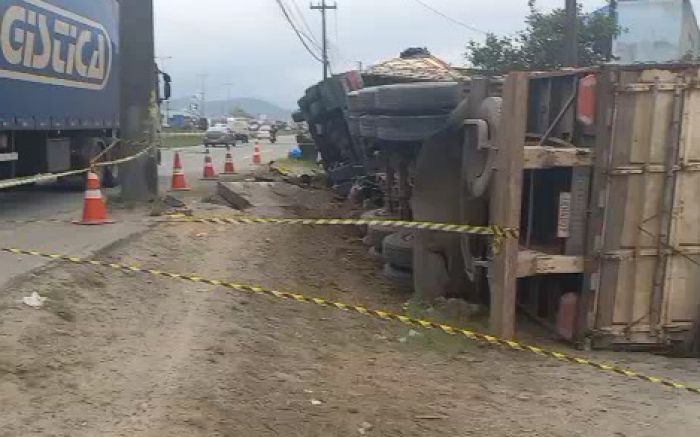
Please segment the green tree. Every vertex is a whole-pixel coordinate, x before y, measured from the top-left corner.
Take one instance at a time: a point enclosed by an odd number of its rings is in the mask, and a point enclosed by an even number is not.
[[[566,48],[565,35],[566,14],[564,9],[555,9],[546,13],[537,9],[535,0],[529,0],[530,12],[526,19],[526,29],[512,36],[500,37],[489,33],[484,42],[470,41],[467,45],[466,59],[476,68],[499,74],[515,70],[544,70],[562,67]],[[615,1],[610,2],[613,13],[599,12],[583,13],[580,7],[578,14],[578,50],[579,66],[589,66],[602,63],[609,59],[610,46],[613,37],[619,34],[620,29],[616,22],[614,11]]]

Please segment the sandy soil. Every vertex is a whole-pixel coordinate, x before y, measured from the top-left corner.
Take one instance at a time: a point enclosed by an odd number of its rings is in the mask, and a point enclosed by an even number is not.
[[[235,293],[208,286],[74,265],[57,264],[14,281],[0,296],[0,436],[473,436],[692,436],[700,432],[700,397],[519,353],[490,348],[435,333],[412,331],[402,326],[309,305]],[[221,227],[189,224],[161,227],[105,250],[98,258],[295,291],[401,312],[408,297],[382,278],[378,264],[369,258],[354,229],[257,226]],[[629,364],[649,373],[664,375],[700,385],[700,361],[674,360],[642,354],[603,354],[603,358]],[[21,304],[21,298],[35,291],[50,298],[45,308],[35,310]]]

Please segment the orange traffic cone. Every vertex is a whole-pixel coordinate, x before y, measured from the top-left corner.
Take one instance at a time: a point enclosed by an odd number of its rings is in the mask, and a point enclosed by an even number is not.
[[[226,175],[230,175],[235,174],[235,166],[231,152],[228,150],[226,154],[224,170],[222,174]]]
[[[96,225],[111,224],[115,222],[107,218],[107,209],[102,194],[99,177],[93,171],[89,171],[87,177],[86,190],[84,200],[84,206],[82,220],[74,222],[74,223],[82,225]]]
[[[215,171],[213,165],[211,155],[207,154],[205,157],[204,165],[203,176],[202,180],[214,180],[218,179]]]
[[[190,191],[191,189],[186,181],[185,175],[183,171],[182,164],[180,157],[179,152],[176,152],[174,157],[173,174],[172,176],[171,191]]]
[[[256,142],[254,148],[253,160],[253,164],[258,165],[262,164],[262,159],[260,147],[258,142]]]

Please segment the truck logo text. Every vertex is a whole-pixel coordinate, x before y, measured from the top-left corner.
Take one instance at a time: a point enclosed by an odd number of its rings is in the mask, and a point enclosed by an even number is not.
[[[110,76],[113,54],[112,42],[106,29],[101,24],[41,0],[16,0],[4,1],[0,0],[0,77],[4,78],[69,87],[96,90],[104,89]]]

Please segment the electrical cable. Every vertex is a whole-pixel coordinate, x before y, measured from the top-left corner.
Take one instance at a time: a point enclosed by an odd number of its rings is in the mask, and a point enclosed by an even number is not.
[[[304,38],[310,38],[299,30],[289,14],[285,6],[281,0],[275,0],[282,12],[285,18],[300,41],[309,54],[317,61],[323,63],[323,61],[311,48],[307,42]]]
[[[442,17],[451,22],[474,32],[480,33],[485,35],[489,34],[489,32],[482,30],[470,25],[456,19],[442,12],[430,5],[421,0],[412,0],[419,4],[425,8]]]
[[[310,26],[307,21],[303,13],[296,0],[291,0],[292,5],[306,30],[307,34],[305,35],[316,48],[320,50],[322,48],[319,42]]]

